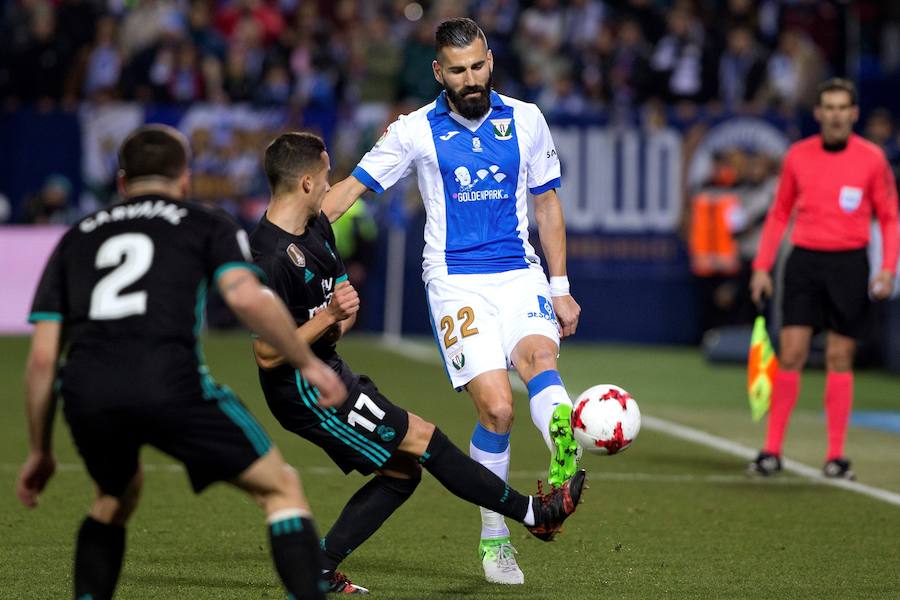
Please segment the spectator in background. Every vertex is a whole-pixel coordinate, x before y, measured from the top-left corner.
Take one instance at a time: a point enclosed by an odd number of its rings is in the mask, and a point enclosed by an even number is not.
[[[728,32],[725,52],[721,56],[719,64],[719,99],[727,110],[739,110],[756,97],[764,81],[766,70],[766,64],[764,52],[754,39],[752,30],[747,25],[736,25]]]
[[[368,274],[376,259],[376,245],[378,233],[378,227],[365,202],[359,200],[331,226],[334,232],[337,254],[341,256],[350,282],[358,292],[362,302],[364,302],[365,285]],[[362,318],[366,311],[358,312],[356,327],[364,324]]]
[[[886,108],[881,107],[872,111],[866,121],[863,134],[865,138],[881,147],[896,176],[900,167],[900,137],[896,132],[892,115]]]
[[[97,100],[111,99],[115,97],[121,72],[121,58],[117,43],[117,26],[115,21],[111,16],[105,15],[98,20],[96,26],[96,35],[92,47],[82,53],[82,59],[84,74],[81,88],[84,99]]]
[[[767,64],[766,81],[761,99],[768,104],[773,104],[791,113],[799,109],[811,109],[816,101],[816,87],[824,74],[825,66],[818,50],[806,35],[796,30],[788,30],[781,33],[777,49],[770,57]]]
[[[23,102],[37,102],[42,109],[52,109],[63,96],[64,85],[69,75],[73,50],[65,39],[57,34],[57,21],[51,5],[37,5],[33,11],[29,37],[24,47],[13,58],[13,68],[15,80],[13,90]]]
[[[188,33],[193,43],[202,56],[212,55],[221,60],[225,60],[226,50],[226,44],[221,34],[210,25],[212,20],[209,3],[205,0],[193,0],[190,5],[188,16]]]
[[[168,99],[179,104],[189,104],[205,99],[204,81],[198,60],[197,50],[189,40],[185,40],[176,51],[174,57],[174,62],[167,85]]]
[[[668,14],[668,26],[667,33],[656,45],[651,60],[651,68],[659,84],[657,92],[663,99],[672,102],[688,101],[694,103],[702,102],[710,98],[715,74],[708,63],[711,58],[705,48],[705,34],[700,23],[688,12],[681,8],[674,8]]]
[[[651,87],[650,60],[652,49],[644,38],[641,27],[636,20],[627,19],[621,23],[611,67],[609,86],[613,104],[617,113],[621,113],[633,106],[637,106],[644,101]]]
[[[77,209],[71,206],[72,185],[68,178],[59,174],[49,175],[39,192],[33,196],[26,202],[24,207],[23,222],[27,224],[46,224],[69,225],[78,220]]]
[[[415,30],[413,36],[404,43],[402,54],[403,56],[399,80],[399,93],[400,99],[413,101],[417,104],[429,102],[442,90],[434,78],[431,65],[434,58],[433,35],[435,26],[433,22],[423,19]]]
[[[597,38],[605,24],[607,9],[603,2],[599,0],[572,0],[563,12],[563,37],[565,45],[571,50],[578,52],[588,47]]]
[[[557,78],[567,72],[571,72],[572,65],[565,53],[561,51],[563,45],[565,32],[565,21],[563,12],[557,0],[537,0],[531,8],[525,9],[522,13],[514,46],[525,68],[538,68],[545,85],[553,85]]]

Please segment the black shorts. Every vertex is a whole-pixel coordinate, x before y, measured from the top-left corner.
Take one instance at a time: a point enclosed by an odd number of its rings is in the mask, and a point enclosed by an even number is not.
[[[268,435],[235,395],[226,387],[215,386],[213,399],[207,400],[198,396],[196,401],[136,406],[127,406],[90,412],[64,411],[76,445],[91,476],[105,495],[122,496],[138,468],[140,448],[145,444],[153,446],[183,463],[187,471],[194,491],[198,493],[213,482],[232,480],[269,451],[272,445]]]
[[[782,326],[797,325],[810,326],[817,330],[827,329],[849,337],[858,338],[864,333],[869,307],[868,289],[869,281],[869,266],[866,248],[848,251],[817,251],[794,247],[787,261],[784,278],[783,311]]]
[[[278,382],[266,381],[263,386],[268,405],[282,426],[319,446],[345,474],[355,470],[365,476],[380,468],[393,456],[408,430],[409,420],[408,412],[392,403],[382,394],[368,377],[361,375],[353,385],[348,386],[348,400],[339,408],[323,408],[317,404],[318,392],[297,374],[290,386],[283,380]]]

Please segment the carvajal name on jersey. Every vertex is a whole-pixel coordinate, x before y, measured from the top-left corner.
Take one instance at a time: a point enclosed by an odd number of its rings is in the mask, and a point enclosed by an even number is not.
[[[116,206],[107,210],[102,210],[86,218],[80,223],[79,228],[83,233],[89,233],[101,226],[108,223],[141,218],[152,219],[161,217],[173,225],[179,225],[182,219],[188,215],[188,210],[175,204],[161,200],[148,200],[144,202],[122,206]]]

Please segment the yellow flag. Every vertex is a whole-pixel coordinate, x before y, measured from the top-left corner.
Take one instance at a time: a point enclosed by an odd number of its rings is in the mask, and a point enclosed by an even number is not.
[[[748,394],[752,417],[754,421],[759,421],[769,408],[774,381],[778,368],[778,363],[776,355],[772,347],[766,327],[765,318],[761,315],[756,317],[753,329],[748,360]]]

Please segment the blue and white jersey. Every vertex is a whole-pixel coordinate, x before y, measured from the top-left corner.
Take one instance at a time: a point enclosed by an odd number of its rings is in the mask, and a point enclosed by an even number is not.
[[[352,174],[361,182],[379,194],[415,169],[426,212],[423,278],[427,282],[434,277],[450,274],[475,274],[496,273],[532,267],[540,269],[540,262],[528,240],[527,192],[538,194],[561,186],[560,164],[546,121],[537,106],[491,92],[491,110],[480,120],[470,121],[450,111],[444,91],[434,102],[393,122],[381,139],[362,159]]]

